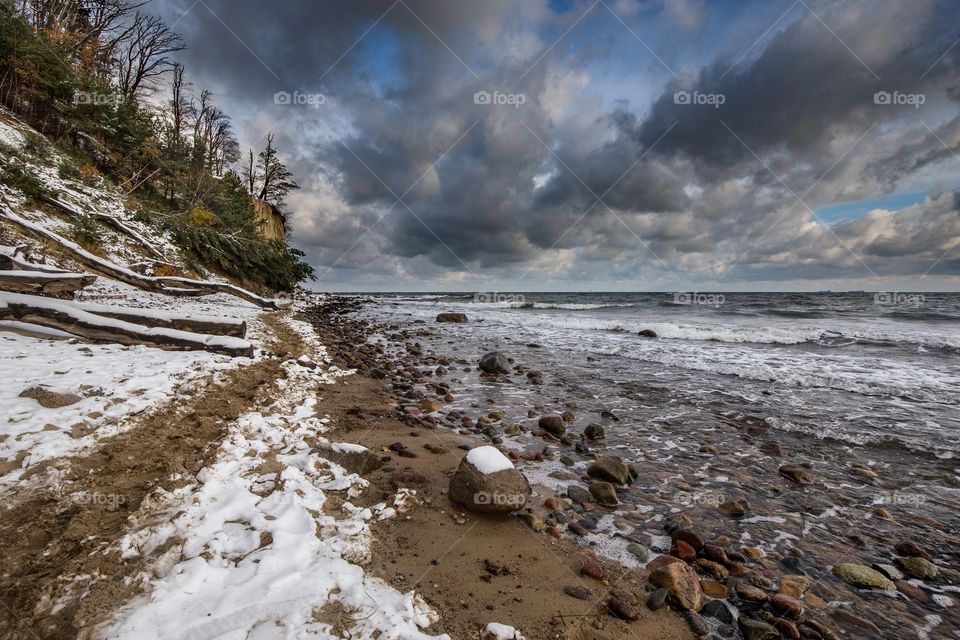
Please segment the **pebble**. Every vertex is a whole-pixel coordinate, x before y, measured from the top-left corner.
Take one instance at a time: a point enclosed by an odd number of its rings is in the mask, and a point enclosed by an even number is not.
[[[733,615],[728,606],[721,600],[712,600],[706,603],[701,610],[702,615],[719,620],[724,623],[729,624],[733,622]]]
[[[833,573],[842,580],[853,586],[860,588],[875,588],[885,590],[890,590],[894,588],[893,584],[889,579],[879,572],[863,565],[852,563],[839,563],[833,566]]]
[[[928,560],[921,557],[897,557],[895,560],[896,565],[902,569],[906,574],[914,578],[923,579],[933,579],[937,577],[939,573],[938,567]]]
[[[650,594],[647,600],[646,605],[650,610],[655,611],[662,607],[668,594],[667,589],[663,588],[658,588]]]
[[[894,548],[898,555],[908,557],[920,557],[932,562],[932,557],[918,545],[912,541],[901,541],[896,544]]]
[[[696,551],[687,543],[681,540],[677,540],[671,549],[671,555],[672,555],[688,563],[696,559]]]
[[[873,563],[872,568],[881,573],[888,578],[893,581],[901,580],[904,576],[902,572],[893,565],[887,564]]]
[[[767,600],[767,596],[765,592],[751,585],[741,582],[736,585],[735,590],[739,597],[744,600],[754,602],[763,602]]]
[[[778,640],[781,638],[780,633],[770,624],[756,620],[754,620],[741,616],[739,619],[739,625],[742,633],[745,640]]]
[[[636,621],[639,617],[639,611],[632,605],[617,597],[612,597],[608,602],[608,609],[614,616],[627,621]]]
[[[793,640],[801,640],[801,634],[796,625],[792,622],[783,618],[774,618],[771,622],[774,627],[786,638]]]
[[[815,482],[816,478],[812,471],[804,467],[795,465],[782,465],[778,471],[780,475],[798,484],[809,484]]]
[[[564,593],[579,600],[589,600],[593,595],[591,590],[581,586],[568,586],[564,588]]]
[[[742,501],[728,501],[718,505],[718,509],[724,513],[732,517],[737,518],[744,516],[746,512],[746,502],[741,500]]]
[[[697,552],[704,548],[704,542],[702,538],[694,532],[687,529],[678,529],[671,534],[671,537],[674,542],[681,540],[691,546]]]
[[[701,615],[694,611],[688,610],[683,614],[691,631],[698,637],[706,637],[710,632],[710,628]]]
[[[803,605],[796,599],[782,593],[773,596],[771,602],[775,610],[779,611],[785,618],[799,619],[804,611]]]
[[[701,587],[704,593],[712,598],[725,598],[729,597],[729,589],[725,585],[718,582],[703,580],[701,580]]]
[[[581,568],[580,573],[599,581],[604,579],[605,575],[605,572],[602,566],[597,562],[593,560],[587,560]]]

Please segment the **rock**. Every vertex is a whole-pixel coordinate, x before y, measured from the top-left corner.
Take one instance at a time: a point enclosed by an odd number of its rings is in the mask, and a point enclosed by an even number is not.
[[[765,602],[767,599],[767,595],[763,590],[746,583],[742,582],[736,584],[735,589],[737,595],[743,600],[751,602]]]
[[[659,588],[652,592],[648,598],[646,604],[649,609],[653,611],[660,609],[663,605],[668,595],[667,589],[663,588]]]
[[[730,572],[722,565],[716,562],[711,561],[704,558],[701,558],[694,561],[693,566],[701,574],[720,580],[726,579]]]
[[[618,597],[614,596],[608,602],[608,608],[611,613],[618,618],[628,621],[636,621],[639,617],[639,612],[635,606]]]
[[[648,563],[645,568],[651,572],[672,563],[682,563],[683,561],[676,557],[671,555],[660,555]]]
[[[474,512],[491,514],[512,512],[524,507],[531,492],[530,486],[524,475],[498,450],[490,445],[472,449],[463,459],[450,481],[448,493],[450,500]],[[480,470],[477,465],[485,468]]]
[[[423,484],[427,481],[425,476],[416,472],[408,468],[395,472],[392,477],[393,482],[399,486],[402,486],[412,484]]]
[[[575,419],[575,415],[570,411],[565,411],[561,413],[561,417],[565,423],[573,422]]]
[[[568,525],[568,529],[573,533],[578,536],[583,537],[589,533],[586,528],[585,528],[576,522],[571,521]]]
[[[654,330],[650,329],[645,329],[638,332],[639,337],[653,338],[657,338],[657,334]]]
[[[802,575],[786,575],[781,578],[779,592],[796,599],[799,599],[803,597],[810,585],[809,579]]]
[[[61,408],[75,404],[84,398],[75,394],[57,392],[41,386],[35,386],[22,391],[18,397],[34,399],[43,407],[52,409]]]
[[[781,636],[779,632],[770,624],[756,620],[754,620],[741,616],[739,619],[739,624],[744,640],[779,640]]]
[[[698,637],[705,637],[709,635],[710,631],[710,627],[701,616],[701,615],[693,611],[688,610],[684,613],[684,617],[687,622],[690,629]]]
[[[833,573],[842,580],[853,586],[860,588],[873,588],[885,590],[890,590],[894,588],[893,583],[887,578],[877,571],[863,565],[852,563],[840,563],[833,566]]]
[[[608,482],[598,481],[593,481],[590,486],[589,491],[598,504],[603,506],[616,507],[619,503],[615,487]]]
[[[692,562],[696,557],[696,551],[688,544],[682,540],[678,540],[673,545],[671,549],[671,555],[676,557],[687,563]]]
[[[711,561],[726,565],[731,562],[723,548],[716,545],[708,544],[704,544],[702,549],[704,557]]]
[[[603,456],[596,461],[589,467],[587,472],[590,477],[620,485],[626,485],[630,478],[628,468],[619,457],[613,456]]]
[[[902,580],[904,576],[902,572],[894,566],[888,564],[874,563],[871,567],[881,573],[892,581]]]
[[[920,557],[932,562],[932,556],[915,543],[911,541],[902,541],[897,543],[894,548],[898,555],[908,557]]]
[[[512,626],[507,625],[494,622],[489,622],[483,629],[480,635],[481,640],[525,640],[524,636]]]
[[[815,481],[815,475],[808,469],[804,467],[795,465],[782,465],[778,471],[780,475],[798,484],[809,484]]]
[[[484,372],[494,374],[510,374],[512,371],[510,363],[506,355],[500,352],[490,352],[483,355],[480,359],[478,363],[479,368]]]
[[[589,440],[597,440],[605,438],[605,431],[602,426],[592,423],[588,424],[584,431],[584,437]]]
[[[780,613],[783,617],[793,619],[799,619],[804,610],[803,605],[796,599],[782,593],[779,593],[771,598],[771,603],[774,609]]]
[[[465,323],[469,321],[465,313],[460,313],[444,312],[437,315],[436,322],[441,323],[447,322],[448,323]]]
[[[800,632],[795,624],[792,622],[783,618],[774,618],[771,622],[774,627],[780,632],[782,636],[791,640],[800,640],[801,636]]]
[[[699,611],[702,605],[702,591],[699,578],[694,570],[686,564],[680,563],[672,563],[654,570],[649,576],[649,581],[653,586],[665,588],[672,599],[680,608]]]
[[[486,558],[483,562],[484,568],[490,575],[499,576],[508,575],[511,573],[509,568],[502,564]]]
[[[381,468],[383,464],[381,457],[363,446],[347,443],[340,443],[328,445],[319,445],[316,450],[320,456],[341,466],[349,473],[363,476]]]
[[[871,632],[878,636],[882,636],[880,629],[872,622],[864,618],[855,615],[843,609],[836,609],[832,614],[834,618],[847,624],[856,626]]]
[[[575,504],[582,505],[590,503],[593,501],[593,497],[590,492],[576,485],[570,485],[567,489],[567,495]]]
[[[834,640],[836,636],[831,629],[824,624],[814,619],[806,619],[800,623],[800,627],[806,627],[813,630],[815,632],[821,637],[828,640]]]
[[[732,517],[737,518],[744,516],[746,512],[746,502],[742,500],[738,501],[728,501],[718,505],[718,509],[723,512]]]
[[[926,593],[923,589],[912,584],[904,580],[899,580],[895,582],[897,590],[919,603],[925,606],[929,604],[929,599]]]
[[[729,589],[722,583],[706,580],[701,580],[701,588],[706,595],[712,598],[725,598],[729,597]]]
[[[441,412],[445,406],[442,403],[436,400],[425,398],[418,403],[418,408],[425,413]]]
[[[602,566],[596,560],[588,559],[580,569],[580,573],[599,581],[604,579],[605,572]]]
[[[703,616],[714,618],[724,623],[729,624],[733,622],[733,615],[728,606],[721,600],[711,600],[705,604],[701,610]]]
[[[532,530],[536,532],[541,532],[545,530],[546,526],[545,520],[539,516],[531,513],[523,512],[519,512],[516,516],[520,519]]]
[[[581,586],[568,586],[564,588],[564,593],[579,600],[588,600],[592,598],[593,594],[591,590]]]
[[[553,497],[549,497],[544,502],[544,508],[551,512],[558,511],[562,510],[562,505],[559,499]]]
[[[906,574],[914,578],[921,579],[932,579],[936,578],[939,572],[938,567],[928,560],[921,557],[895,557],[895,564],[902,569]]]
[[[691,546],[694,550],[698,552],[704,548],[704,541],[699,535],[694,532],[687,529],[678,529],[671,534],[672,541],[682,540]]]
[[[562,417],[557,415],[543,415],[538,421],[538,426],[549,433],[556,436],[562,436],[566,431],[566,427]]]

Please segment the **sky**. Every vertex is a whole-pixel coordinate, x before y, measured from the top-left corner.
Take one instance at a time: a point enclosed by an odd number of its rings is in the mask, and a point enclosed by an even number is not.
[[[269,130],[302,189],[289,197],[291,244],[303,250],[318,274],[313,289],[333,291],[417,291],[936,290],[960,290],[960,4],[953,0],[464,0],[364,0],[309,2],[290,0],[154,0],[147,6],[183,35],[188,48],[179,56],[195,89],[208,88],[233,119],[242,147],[260,148]]]

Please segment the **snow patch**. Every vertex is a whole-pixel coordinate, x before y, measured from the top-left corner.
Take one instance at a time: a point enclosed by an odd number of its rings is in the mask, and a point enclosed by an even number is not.
[[[466,457],[469,463],[473,465],[481,474],[486,475],[514,468],[512,462],[501,452],[497,448],[487,445],[474,448],[469,451]]]

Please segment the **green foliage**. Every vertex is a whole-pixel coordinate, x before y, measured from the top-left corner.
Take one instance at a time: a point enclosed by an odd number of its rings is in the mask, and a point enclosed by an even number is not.
[[[50,192],[44,184],[40,182],[34,173],[24,169],[24,163],[14,161],[19,157],[18,151],[6,145],[0,145],[0,152],[5,160],[0,166],[0,183],[23,193],[30,202],[37,203],[42,202],[50,196]]]
[[[193,227],[184,223],[178,223],[171,228],[174,240],[192,262],[202,264],[225,276],[246,280],[271,291],[290,291],[301,281],[308,278],[314,279],[313,267],[303,261],[304,252],[288,247],[280,241],[269,241],[257,238],[228,237],[210,229]]]
[[[228,171],[212,190],[206,202],[207,206],[216,213],[228,232],[238,232],[250,235],[256,230],[256,222],[252,200],[245,186],[238,175],[232,171]]]
[[[89,251],[96,253],[100,252],[102,248],[104,239],[102,230],[94,219],[88,216],[74,217],[71,222],[73,240]]]

